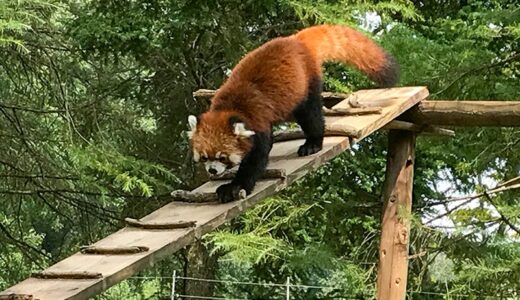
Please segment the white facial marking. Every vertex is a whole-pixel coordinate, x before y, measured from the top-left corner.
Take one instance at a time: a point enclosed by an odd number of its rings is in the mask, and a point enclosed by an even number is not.
[[[245,124],[241,122],[240,122],[233,124],[234,128],[234,132],[237,136],[244,137],[249,137],[255,134],[255,132],[250,130],[248,130],[245,128]]]
[[[190,115],[188,118],[188,122],[190,129],[191,130],[187,132],[189,138],[191,139],[193,136],[196,130],[197,123],[197,119],[194,115]]]
[[[215,156],[217,159],[220,158],[221,154],[221,152],[217,152]]]
[[[200,160],[200,154],[196,151],[194,151],[193,154],[193,159],[196,163],[197,162]]]
[[[207,161],[205,164],[206,171],[210,174],[213,175],[219,175],[223,173],[227,168],[228,167],[224,164],[218,161]],[[216,171],[210,172],[210,171],[212,169]]]
[[[240,155],[236,154],[231,154],[229,157],[229,161],[233,163],[235,165],[241,164],[240,163],[242,159],[242,157]]]

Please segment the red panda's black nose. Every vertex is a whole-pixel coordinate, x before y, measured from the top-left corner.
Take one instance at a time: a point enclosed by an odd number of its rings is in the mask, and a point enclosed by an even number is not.
[[[208,171],[210,174],[215,175],[217,174],[217,170],[213,168],[210,168]]]

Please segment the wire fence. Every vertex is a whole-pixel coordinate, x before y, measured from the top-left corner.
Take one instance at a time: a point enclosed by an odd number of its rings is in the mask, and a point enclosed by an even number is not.
[[[292,284],[288,277],[286,283],[268,283],[244,281],[225,280],[177,276],[175,270],[171,277],[159,276],[133,276],[132,279],[168,279],[172,281],[171,300],[191,299],[212,300],[249,300],[246,298],[233,298],[218,296],[187,295],[176,292],[176,284],[177,280],[181,280],[196,281],[212,283],[219,283],[235,285],[252,286],[257,286],[269,288],[283,288],[284,294],[286,300],[291,300],[291,291],[298,289],[318,289],[322,290],[327,289],[333,289],[337,290],[337,287],[331,286]],[[445,293],[420,291],[410,291],[408,295],[416,295],[435,296],[450,297],[446,299],[473,299],[474,295],[455,293],[451,293],[447,290]],[[479,295],[478,299],[488,300],[499,299],[510,299],[492,295]],[[344,296],[340,299],[361,299],[358,297],[346,297]]]

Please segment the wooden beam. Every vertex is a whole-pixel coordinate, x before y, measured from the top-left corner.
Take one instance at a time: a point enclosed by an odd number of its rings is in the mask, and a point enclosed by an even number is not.
[[[484,126],[507,127],[516,127],[520,126],[520,101],[423,101],[410,110],[410,116],[415,123],[422,124],[468,127],[471,126],[480,127]]]
[[[414,123],[403,121],[398,120],[394,120],[389,123],[381,128],[385,130],[404,130],[422,133],[429,135],[453,136],[455,136],[455,132],[452,130],[441,128],[435,126],[429,125],[418,125]]]
[[[413,170],[415,150],[415,133],[409,131],[395,130],[390,130],[388,141],[389,147],[388,151],[385,184],[383,189],[384,211],[382,219],[382,230],[380,244],[378,277],[377,282],[377,292],[378,300],[404,300],[406,296],[406,291],[408,267],[408,256],[410,221],[413,180]]]

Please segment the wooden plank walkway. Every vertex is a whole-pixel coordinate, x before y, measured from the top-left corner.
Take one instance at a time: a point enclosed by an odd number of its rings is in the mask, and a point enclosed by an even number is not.
[[[195,227],[181,229],[153,230],[130,227],[126,227],[92,245],[105,248],[124,247],[143,247],[149,251],[130,254],[106,255],[76,253],[48,268],[44,272],[69,273],[77,273],[86,272],[96,274],[101,274],[102,278],[76,279],[43,279],[31,277],[0,293],[0,295],[19,294],[33,295],[34,299],[47,300],[72,299],[86,299],[102,292],[115,284],[152,265],[182,248],[253,206],[264,198],[277,192],[312,170],[341,153],[353,143],[369,135],[391,121],[399,115],[427,97],[429,91],[424,87],[405,87],[386,89],[362,90],[355,93],[359,103],[368,105],[381,101],[386,105],[380,114],[326,118],[327,126],[347,126],[357,132],[357,139],[343,136],[325,138],[323,150],[313,155],[299,158],[296,153],[303,140],[295,140],[276,143],[271,151],[269,168],[286,169],[287,179],[270,179],[260,180],[252,194],[244,200],[224,204],[212,203],[198,203],[172,202],[140,219],[141,221],[159,223],[183,221],[196,221]],[[193,191],[199,192],[214,192],[217,187],[226,181],[209,181]],[[332,108],[348,108],[348,101],[344,100]]]

